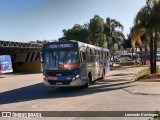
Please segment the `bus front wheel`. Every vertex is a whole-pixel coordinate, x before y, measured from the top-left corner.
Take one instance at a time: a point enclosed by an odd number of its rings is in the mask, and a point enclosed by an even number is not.
[[[82,87],[87,88],[88,88],[90,84],[91,86],[92,82],[92,75],[90,74],[89,73],[87,83]]]

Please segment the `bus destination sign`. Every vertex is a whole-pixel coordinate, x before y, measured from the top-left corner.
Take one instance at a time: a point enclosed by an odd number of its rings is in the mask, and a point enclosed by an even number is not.
[[[66,44],[55,44],[47,45],[47,49],[54,49],[67,48],[72,48],[73,46],[73,44],[68,43]]]

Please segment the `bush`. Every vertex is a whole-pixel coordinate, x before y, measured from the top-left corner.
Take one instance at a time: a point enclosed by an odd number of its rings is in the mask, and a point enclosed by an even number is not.
[[[125,62],[121,62],[120,65],[123,66],[127,66],[134,65],[136,63],[133,61],[129,61]]]

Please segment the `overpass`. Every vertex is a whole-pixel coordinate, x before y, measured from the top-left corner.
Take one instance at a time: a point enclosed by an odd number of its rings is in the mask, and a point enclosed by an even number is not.
[[[10,55],[12,59],[13,67],[14,71],[41,71],[41,63],[39,61],[39,52],[42,47],[42,44],[34,43],[27,43],[19,42],[5,41],[1,41],[0,39],[0,55]]]

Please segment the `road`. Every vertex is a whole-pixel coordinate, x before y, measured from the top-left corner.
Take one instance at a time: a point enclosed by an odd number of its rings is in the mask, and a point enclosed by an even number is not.
[[[43,85],[43,78],[42,73],[26,74],[25,73],[17,74],[2,75],[0,78],[0,110],[3,111],[151,111],[160,110],[160,83],[142,82],[134,82],[133,79],[137,72],[144,68],[138,67],[136,68],[127,68],[114,70],[109,73],[105,78],[105,79],[97,81],[87,89],[78,88],[74,88],[61,90],[55,87],[47,87]],[[81,119],[73,117],[72,119]],[[119,120],[120,118],[111,118]],[[121,118],[127,120],[129,118]],[[135,119],[134,117],[129,119]],[[63,118],[57,118],[60,119],[65,119]],[[99,119],[97,118],[91,118],[94,119]],[[148,118],[144,118],[145,120]],[[70,119],[72,118],[67,118]],[[106,119],[108,118],[103,118]]]

